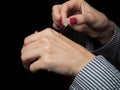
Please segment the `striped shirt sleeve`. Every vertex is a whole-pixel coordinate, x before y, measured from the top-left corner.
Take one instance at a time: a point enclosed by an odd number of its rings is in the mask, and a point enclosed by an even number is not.
[[[88,64],[80,71],[73,81],[70,87],[69,86],[69,90],[120,90],[120,72],[109,62],[101,55],[97,56]]]

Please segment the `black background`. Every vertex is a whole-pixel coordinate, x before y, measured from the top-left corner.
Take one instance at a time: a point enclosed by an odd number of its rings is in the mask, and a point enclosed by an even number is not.
[[[4,85],[3,88],[15,89],[15,90],[19,89],[23,89],[42,90],[67,90],[69,85],[69,77],[67,78],[61,75],[56,74],[51,72],[52,73],[49,73],[45,71],[41,71],[34,74],[32,74],[23,68],[20,56],[21,55],[20,53],[23,43],[25,37],[31,34],[36,30],[40,31],[41,30],[52,25],[51,12],[51,7],[55,4],[61,3],[65,1],[59,0],[41,0],[39,1],[27,1],[29,2],[21,1],[9,1],[3,2],[1,13],[1,21],[2,25],[1,30],[1,56],[2,56],[1,59],[1,80]],[[105,13],[108,18],[112,20],[118,25],[120,25],[120,20],[119,5],[118,0],[85,0],[87,1],[97,9]]]

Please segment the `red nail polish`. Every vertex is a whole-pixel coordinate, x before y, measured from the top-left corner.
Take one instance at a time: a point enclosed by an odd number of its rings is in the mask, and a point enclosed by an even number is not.
[[[62,26],[60,25],[55,26],[58,28],[56,29],[61,29]]]
[[[72,24],[76,24],[77,23],[77,19],[73,17],[74,18],[70,18],[70,23]]]
[[[59,20],[60,24],[62,24],[62,16]]]

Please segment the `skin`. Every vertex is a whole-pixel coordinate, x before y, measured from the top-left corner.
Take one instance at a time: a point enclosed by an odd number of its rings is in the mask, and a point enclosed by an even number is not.
[[[81,32],[88,34],[90,37],[95,38],[96,38],[103,44],[107,43],[111,38],[113,34],[115,28],[115,24],[107,18],[104,14],[92,7],[86,2],[82,0],[70,0],[62,4],[58,5],[54,5],[52,9],[53,25],[53,27],[59,30],[59,29],[63,27],[63,24],[66,18],[68,18],[69,24],[70,27],[75,30]],[[70,22],[70,18],[75,18],[77,19],[77,23],[75,24],[71,24]]]
[[[75,75],[88,63],[96,56],[94,55],[87,50],[87,49],[80,45],[74,42],[57,32],[52,29],[48,28],[40,32],[37,32],[25,38],[24,44],[22,49],[21,52],[21,56],[23,63],[24,67],[32,72],[35,72],[39,70],[46,70],[61,74],[66,75]]]
[[[46,70],[65,75],[72,75],[74,76],[81,70],[96,56],[82,46],[72,41],[54,30],[50,28],[46,28],[40,32],[36,32],[29,36],[25,38],[23,47],[21,50],[21,57],[24,67],[32,72],[36,72],[40,70]],[[83,4],[83,1],[79,0],[70,0],[62,4],[53,6],[52,12],[53,22],[53,27],[57,29],[59,29],[64,26],[63,25],[65,18],[68,18],[69,24],[69,26],[75,30],[88,34],[90,37],[95,38],[96,38],[103,44],[107,43],[111,38],[113,34],[114,30],[115,27],[113,22],[108,19],[104,14],[98,11],[85,2]],[[77,23],[75,24],[71,24],[69,20],[73,17],[77,19]],[[60,26],[59,28],[57,27]]]

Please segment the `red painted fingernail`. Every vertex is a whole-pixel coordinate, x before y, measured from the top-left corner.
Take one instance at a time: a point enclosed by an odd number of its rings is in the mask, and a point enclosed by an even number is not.
[[[62,26],[61,25],[57,25],[57,28],[60,29],[61,29]]]
[[[76,24],[77,23],[77,19],[73,17],[74,18],[70,18],[70,23],[72,24]]]
[[[60,24],[62,24],[62,16],[59,20]]]

